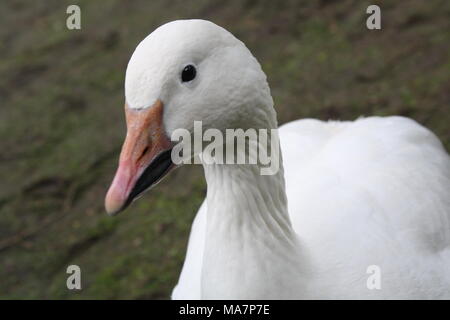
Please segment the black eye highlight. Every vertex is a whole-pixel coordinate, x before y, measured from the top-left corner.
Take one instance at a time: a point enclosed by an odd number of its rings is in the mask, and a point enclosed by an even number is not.
[[[187,82],[191,81],[195,78],[196,74],[196,68],[192,65],[188,65],[183,68],[181,76],[182,82]]]

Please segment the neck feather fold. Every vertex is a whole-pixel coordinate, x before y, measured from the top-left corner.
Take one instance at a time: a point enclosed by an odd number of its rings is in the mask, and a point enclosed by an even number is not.
[[[203,164],[207,183],[207,216],[205,246],[202,270],[202,299],[270,299],[296,296],[299,259],[297,238],[291,224],[287,208],[283,167],[280,158],[280,168],[275,175],[261,175],[259,164]]]

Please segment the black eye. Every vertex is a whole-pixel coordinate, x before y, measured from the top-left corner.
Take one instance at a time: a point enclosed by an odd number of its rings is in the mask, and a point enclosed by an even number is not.
[[[183,70],[181,76],[182,82],[188,82],[194,79],[196,75],[196,70],[194,66],[192,65],[187,65]]]

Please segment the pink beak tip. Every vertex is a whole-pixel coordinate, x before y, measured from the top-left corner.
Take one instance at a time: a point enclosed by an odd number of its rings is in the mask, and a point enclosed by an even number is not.
[[[115,190],[110,189],[105,199],[105,207],[107,214],[111,216],[115,215],[120,212],[122,208],[125,201],[119,195],[114,192]]]
[[[108,215],[112,216],[120,212],[123,208],[128,196],[128,190],[127,186],[130,185],[130,180],[131,176],[128,169],[128,167],[126,164],[119,167],[118,171],[107,193],[105,200],[105,208]]]

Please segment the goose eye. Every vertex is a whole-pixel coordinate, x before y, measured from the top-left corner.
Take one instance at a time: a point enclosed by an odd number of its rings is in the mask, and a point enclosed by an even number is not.
[[[182,82],[188,82],[194,79],[196,75],[196,70],[194,66],[192,65],[188,65],[184,67],[184,68],[181,75]]]

